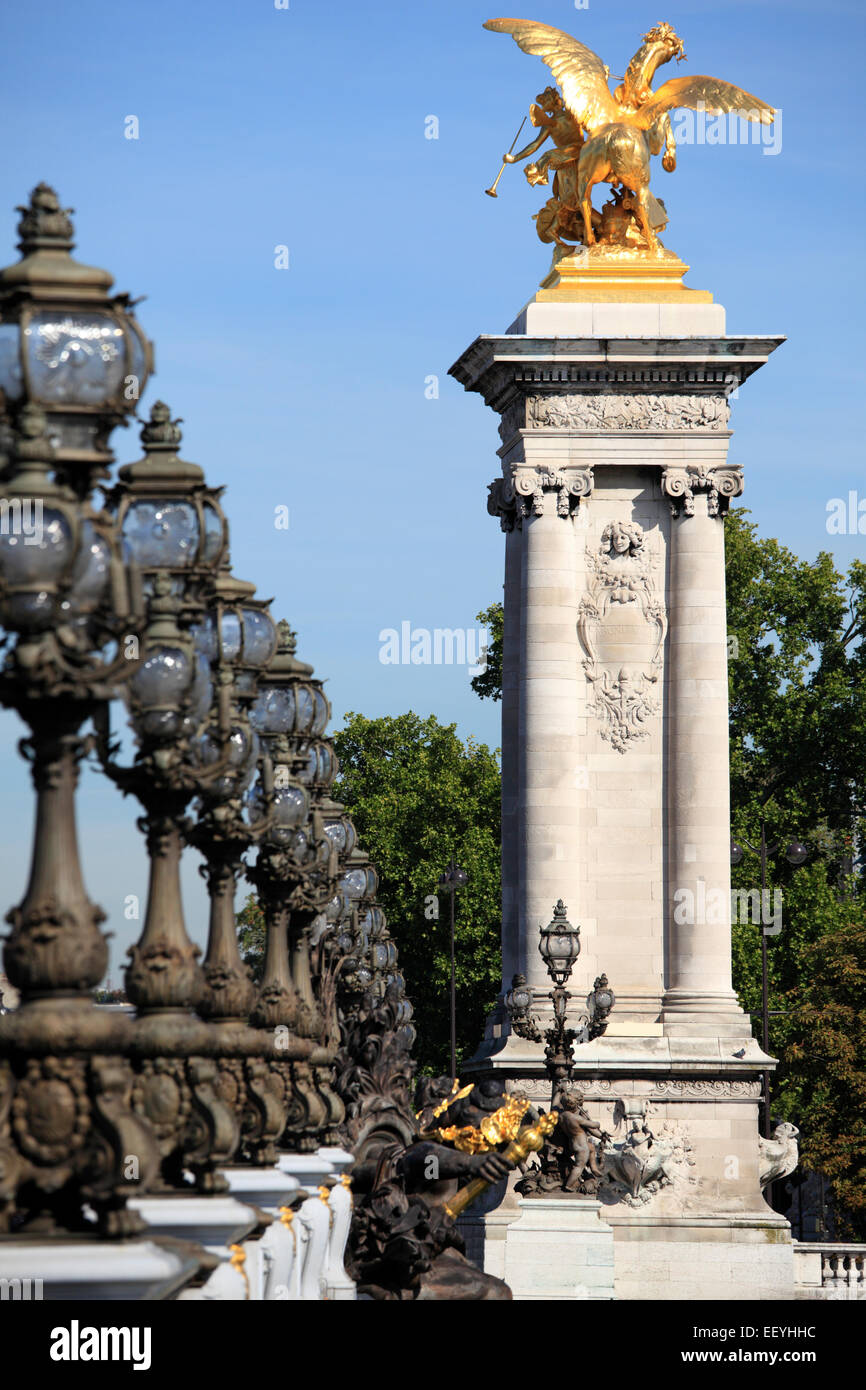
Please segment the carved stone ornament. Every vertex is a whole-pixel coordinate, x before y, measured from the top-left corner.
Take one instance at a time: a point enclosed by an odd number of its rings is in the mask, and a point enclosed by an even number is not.
[[[761,1081],[745,1079],[682,1079],[672,1078],[657,1080],[653,1083],[653,1094],[676,1099],[732,1100],[758,1098],[762,1092]]]
[[[503,444],[505,444],[515,435],[517,431],[525,426],[526,408],[525,401],[522,397],[518,402],[513,402],[502,412],[498,431]]]
[[[662,669],[662,650],[667,628],[665,606],[657,594],[653,572],[661,556],[647,547],[641,525],[614,521],[605,526],[598,548],[587,547],[587,560],[592,579],[579,607],[578,632],[586,654],[583,665],[592,688],[591,709],[601,725],[601,734],[620,754],[649,733],[647,723],[659,711],[654,691]]]
[[[617,1101],[614,1118],[619,1121],[617,1128],[625,1121],[628,1127],[623,1140],[610,1139],[603,1145],[604,1180],[599,1190],[600,1200],[605,1204],[623,1203],[632,1207],[640,1207],[649,1203],[656,1194],[664,1189],[684,1190],[698,1181],[689,1170],[694,1166],[689,1140],[676,1122],[665,1122],[656,1134],[650,1126],[648,1118],[650,1106],[640,1102],[626,1106]]]
[[[742,494],[744,485],[743,470],[735,467],[711,468],[697,466],[666,468],[662,474],[661,481],[662,492],[670,498],[672,515],[677,516],[681,511],[686,517],[694,515],[694,495],[697,490],[708,492],[707,507],[709,516],[717,516],[726,512],[731,498]]]
[[[502,530],[507,531],[521,527],[525,517],[543,515],[545,508],[545,493],[556,491],[556,515],[565,518],[570,517],[582,498],[590,496],[593,486],[593,471],[588,468],[560,472],[539,468],[519,467],[513,471],[511,479],[497,479],[489,485],[488,513],[499,517]]]
[[[759,1175],[762,1188],[789,1175],[797,1167],[799,1160],[798,1138],[800,1133],[797,1127],[787,1121],[776,1125],[772,1137],[768,1138],[759,1135]]]
[[[723,394],[613,394],[576,393],[532,396],[527,398],[527,429],[551,428],[596,431],[716,431],[728,429],[730,405]]]

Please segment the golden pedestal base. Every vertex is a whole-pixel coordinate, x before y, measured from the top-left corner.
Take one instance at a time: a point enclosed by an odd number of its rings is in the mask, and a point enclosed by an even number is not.
[[[598,246],[562,258],[555,262],[535,297],[535,302],[650,302],[708,304],[713,302],[712,292],[687,288],[681,281],[689,267],[672,252],[663,251],[659,254]]]

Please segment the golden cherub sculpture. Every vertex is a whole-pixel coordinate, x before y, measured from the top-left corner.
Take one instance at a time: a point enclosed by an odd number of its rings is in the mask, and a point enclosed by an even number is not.
[[[660,23],[643,36],[643,43],[630,62],[623,80],[611,94],[608,68],[594,52],[564,31],[538,22],[506,18],[487,20],[484,28],[510,34],[524,51],[543,59],[562,89],[547,86],[530,108],[530,119],[540,134],[522,150],[504,155],[504,165],[534,155],[549,138],[554,146],[524,170],[530,184],[545,185],[553,172],[552,197],[536,216],[536,231],[543,242],[555,242],[561,255],[575,251],[568,241],[626,249],[642,254],[665,254],[656,234],[668,223],[664,206],[650,193],[650,158],[664,149],[663,168],[670,173],[676,166],[676,146],[669,113],[680,107],[715,115],[730,113],[765,125],[774,122],[774,108],[739,87],[713,77],[697,75],[670,79],[654,92],[650,84],[658,67],[676,57],[679,63],[685,56],[683,42],[668,23]],[[600,213],[591,207],[592,188],[603,181],[614,186],[614,199]]]

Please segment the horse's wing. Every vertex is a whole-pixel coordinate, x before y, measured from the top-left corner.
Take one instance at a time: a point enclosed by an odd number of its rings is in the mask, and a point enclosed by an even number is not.
[[[705,75],[673,78],[664,83],[630,120],[646,130],[663,112],[679,108],[702,109],[711,114],[735,113],[743,118],[765,124],[771,124],[775,116],[774,108],[750,93],[728,82]]]
[[[566,107],[579,124],[591,132],[604,125],[622,118],[622,110],[609,90],[607,70],[598,55],[565,32],[539,22],[507,18],[495,18],[487,21],[483,26],[490,31],[509,33],[525,52],[541,58],[550,69],[560,86]]]

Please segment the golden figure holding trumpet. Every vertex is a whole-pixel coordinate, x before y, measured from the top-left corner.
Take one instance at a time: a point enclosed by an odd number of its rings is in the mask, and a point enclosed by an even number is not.
[[[530,107],[530,120],[540,133],[521,150],[504,155],[503,166],[535,155],[549,139],[554,146],[524,168],[531,185],[547,185],[552,172],[552,196],[536,216],[536,231],[543,242],[555,242],[561,256],[576,249],[569,242],[655,255],[665,254],[657,237],[668,221],[665,209],[649,189],[651,156],[664,151],[663,168],[671,173],[676,166],[676,146],[669,112],[682,107],[713,115],[731,113],[762,124],[772,124],[774,108],[740,88],[719,79],[700,75],[670,79],[654,92],[650,84],[658,67],[674,58],[685,59],[683,42],[668,23],[659,23],[646,34],[614,93],[609,88],[609,69],[594,52],[563,31],[534,21],[500,18],[488,20],[484,28],[511,35],[523,50],[544,60],[562,89],[548,86]],[[591,192],[598,182],[613,185],[613,200],[600,212],[592,208]]]

